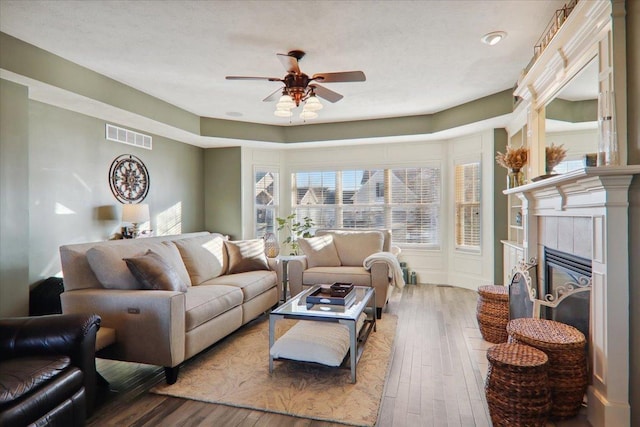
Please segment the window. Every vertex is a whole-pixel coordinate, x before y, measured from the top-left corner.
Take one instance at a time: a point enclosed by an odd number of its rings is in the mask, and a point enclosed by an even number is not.
[[[340,171],[300,172],[292,174],[293,189],[292,194],[292,206],[298,218],[311,217],[318,228],[381,228],[392,229],[394,243],[417,244],[422,246],[439,247],[440,243],[439,219],[441,186],[441,172],[439,167],[423,167],[425,168],[376,169]]]
[[[256,169],[254,176],[255,208],[255,236],[261,238],[268,233],[276,233],[276,228],[275,219],[277,215],[278,203],[278,196],[279,176],[278,172]]]
[[[455,232],[456,246],[461,249],[480,250],[480,235],[481,230],[480,215],[480,162],[471,162],[473,163],[460,164],[455,166]]]

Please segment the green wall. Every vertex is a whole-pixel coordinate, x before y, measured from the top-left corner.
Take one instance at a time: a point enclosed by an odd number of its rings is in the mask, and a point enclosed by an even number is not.
[[[545,107],[545,115],[546,119],[550,119],[564,121],[573,123],[595,121],[598,119],[597,114],[598,109],[597,100],[569,101],[560,98],[556,98]]]
[[[0,316],[16,316],[26,314],[28,310],[28,286],[29,227],[29,207],[28,188],[29,184],[28,151],[28,107],[27,88],[22,86],[0,79],[0,245]]]
[[[105,140],[105,121],[27,99],[27,88],[2,80],[2,108],[0,114],[2,121],[1,159],[2,171],[2,233],[1,296],[0,317],[28,314],[28,288],[43,279],[60,273],[59,245],[110,239],[121,227],[121,205],[112,194],[109,186],[108,175],[111,162],[120,154],[134,154],[145,163],[150,175],[150,190],[144,202],[150,205],[151,227],[156,233],[171,234],[204,230],[204,149],[153,135],[153,151]]]
[[[500,167],[494,166],[494,204],[493,209],[494,227],[494,284],[504,284],[504,259],[501,255],[503,252],[503,245],[500,240],[508,240],[508,209],[507,196],[502,193],[505,188],[507,169]],[[494,152],[499,151],[504,153],[508,144],[508,136],[505,129],[494,129]]]
[[[199,117],[180,108],[93,71],[4,33],[0,32],[0,68],[88,98],[96,100],[102,103],[126,110],[145,117],[194,133],[199,132],[200,122]]]
[[[232,239],[241,239],[243,235],[242,224],[242,188],[241,147],[230,147],[228,148],[211,148],[205,150],[205,181],[204,185],[205,197],[205,229],[230,235]]]

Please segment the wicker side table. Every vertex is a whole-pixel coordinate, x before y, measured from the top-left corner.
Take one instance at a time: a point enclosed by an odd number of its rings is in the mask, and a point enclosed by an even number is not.
[[[486,352],[489,365],[485,387],[485,392],[492,422],[495,427],[502,426],[524,426],[531,427],[536,426],[545,427],[552,404],[547,371],[548,359],[544,352],[523,344],[503,343],[492,347]]]
[[[509,342],[525,344],[536,348],[544,352],[549,357],[549,370],[548,370],[552,401],[551,418],[556,419],[570,418],[576,416],[580,410],[587,387],[587,381],[586,339],[583,334],[574,327],[551,320],[530,318],[512,319],[508,324]]]
[[[478,288],[479,297],[477,303],[476,315],[480,331],[485,340],[492,343],[502,343],[507,342],[508,336],[506,329],[507,324],[509,320],[509,300],[508,287],[495,285],[485,285]]]

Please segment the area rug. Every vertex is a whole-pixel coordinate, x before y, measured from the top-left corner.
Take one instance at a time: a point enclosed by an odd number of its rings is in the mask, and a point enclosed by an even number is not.
[[[182,367],[177,382],[172,385],[160,384],[150,391],[154,393],[189,399],[290,415],[305,418],[361,426],[374,426],[377,420],[390,360],[397,322],[397,316],[385,314],[377,322],[377,331],[370,334],[361,358],[357,366],[357,383],[350,384],[350,370],[288,361],[275,361],[273,374],[268,373],[268,319],[262,318],[242,328]],[[277,337],[294,325],[296,321],[282,320],[277,322]]]

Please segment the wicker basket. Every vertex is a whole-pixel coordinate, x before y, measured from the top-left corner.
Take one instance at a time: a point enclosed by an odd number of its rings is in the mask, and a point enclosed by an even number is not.
[[[477,305],[476,315],[479,327],[482,335],[485,340],[492,343],[502,343],[507,342],[508,336],[506,329],[507,324],[509,320],[509,302],[508,287],[493,285],[485,285],[478,288],[479,295]]]
[[[492,422],[494,426],[536,426],[545,427],[552,404],[547,372],[548,364],[548,358],[544,352],[523,344],[503,343],[492,347],[486,352],[489,365],[485,387],[485,392]]]
[[[588,382],[588,372],[586,354],[586,340],[583,334],[574,327],[559,322],[543,319],[524,318],[511,320],[508,324],[509,342],[526,344],[544,352],[549,357],[549,378],[553,405],[551,411],[551,418],[556,419],[570,418],[577,415],[581,407]]]

